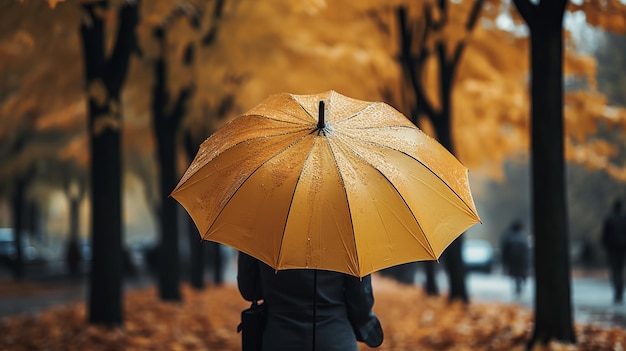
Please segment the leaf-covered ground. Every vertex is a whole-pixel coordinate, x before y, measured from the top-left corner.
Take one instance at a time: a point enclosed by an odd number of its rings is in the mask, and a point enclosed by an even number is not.
[[[77,303],[48,309],[36,316],[14,316],[0,321],[0,351],[31,350],[203,350],[240,350],[240,335],[236,333],[240,311],[248,305],[240,296],[235,286],[228,285],[221,287],[210,287],[200,292],[183,286],[183,303],[161,303],[154,288],[135,290],[125,294],[125,324],[120,329],[86,325],[85,303]],[[444,297],[426,297],[421,288],[400,286],[391,281],[376,276],[374,283],[376,301],[375,308],[385,331],[385,341],[377,350],[523,350],[532,328],[532,311],[515,305],[475,303],[467,305],[448,304]],[[534,348],[539,350],[623,350],[626,346],[626,330],[618,328],[607,328],[594,325],[576,325],[578,345],[553,344]],[[369,349],[361,344],[361,350]]]

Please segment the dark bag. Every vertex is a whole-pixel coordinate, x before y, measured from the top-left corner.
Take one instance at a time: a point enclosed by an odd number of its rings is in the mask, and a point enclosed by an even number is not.
[[[242,351],[260,351],[262,344],[262,337],[265,326],[267,315],[266,307],[264,303],[259,304],[255,301],[253,301],[251,307],[242,311],[241,316],[241,323],[237,326],[237,331],[242,333]]]

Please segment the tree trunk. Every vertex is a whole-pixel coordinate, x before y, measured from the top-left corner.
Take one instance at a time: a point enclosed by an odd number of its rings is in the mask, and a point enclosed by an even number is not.
[[[26,182],[23,178],[15,180],[15,185],[12,202],[13,211],[12,222],[14,236],[13,237],[16,255],[14,260],[11,263],[13,278],[17,281],[22,281],[24,274],[24,266],[23,247],[22,243],[23,239],[23,229],[24,225],[23,221],[24,199],[25,198]]]
[[[24,229],[28,231],[29,238],[33,240],[41,240],[40,224],[39,219],[39,210],[36,202],[32,200],[27,200],[25,206],[26,214],[23,225]]]
[[[466,285],[466,272],[462,256],[462,249],[464,238],[462,235],[452,242],[444,252],[442,257],[447,274],[449,283],[449,301],[460,300],[465,303],[469,303],[469,297]],[[440,84],[441,88],[442,110],[441,114],[438,119],[433,119],[432,122],[437,134],[438,140],[445,148],[454,154],[454,146],[452,141],[451,130],[450,102],[451,94],[451,77],[445,78],[453,73],[447,70],[444,63],[441,63],[442,67],[442,79]]]
[[[530,29],[531,91],[531,136],[533,201],[535,296],[535,319],[533,334],[527,345],[530,350],[537,341],[546,344],[552,340],[575,343],[576,339],[572,323],[570,263],[568,248],[568,240],[563,133],[563,34],[562,23],[567,0],[544,0],[536,5],[527,0],[513,0],[516,6]]]
[[[160,226],[161,236],[159,258],[159,288],[160,298],[165,301],[181,301],[182,297],[180,291],[180,273],[179,250],[178,234],[177,205],[174,199],[169,197],[169,195],[175,186],[177,180],[175,174],[176,169],[175,144],[175,130],[167,131],[159,133],[158,144],[159,163],[161,167],[160,174],[161,178],[160,183],[161,203]]]
[[[222,244],[216,242],[212,242],[213,247],[214,261],[214,275],[213,279],[215,284],[219,285],[223,284],[224,280],[224,271],[222,251],[223,251]]]
[[[194,289],[201,290],[205,288],[204,273],[204,262],[203,251],[205,243],[204,242],[199,235],[196,226],[189,216],[187,219],[190,250],[190,284]]]
[[[188,231],[190,248],[190,282],[192,287],[198,290],[205,288],[204,273],[204,254],[205,244],[206,244],[199,234],[198,230],[190,216],[187,216]],[[184,142],[185,150],[189,160],[193,160],[194,159],[199,148],[198,149],[199,142],[193,138],[192,133],[188,130],[185,134]]]
[[[120,94],[126,75],[131,54],[136,47],[135,29],[138,22],[138,11],[139,1],[128,2],[120,9],[118,31],[111,56],[107,60],[105,52],[105,24],[100,12],[109,6],[108,0],[82,3],[84,15],[81,27],[81,36],[85,66],[85,73],[88,90],[88,127],[90,139],[91,193],[91,238],[92,254],[89,299],[89,322],[94,324],[117,325],[122,324],[122,264],[123,260],[122,241],[122,205],[121,196],[122,186],[120,137],[122,124],[120,101]]]
[[[92,251],[89,319],[91,323],[100,324],[122,324],[122,300],[121,296],[122,274],[121,180],[120,130],[108,129],[100,133],[94,133],[93,129],[99,115],[111,114],[108,108],[102,109],[90,98],[89,105],[89,111],[91,146],[92,221],[91,226],[92,234],[91,243]]]
[[[80,199],[78,195],[74,194],[73,195],[70,190],[68,196],[70,204],[69,219],[69,239],[67,243],[66,254],[65,258],[68,270],[71,277],[75,278],[79,276],[82,260],[79,242],[79,211]]]
[[[155,28],[154,35],[155,39],[159,41],[161,52],[154,65],[155,83],[153,89],[152,113],[160,168],[160,192],[161,198],[160,219],[159,276],[159,288],[160,298],[165,301],[179,301],[183,298],[180,293],[180,270],[177,203],[169,195],[178,182],[177,168],[176,137],[182,120],[186,113],[187,106],[195,87],[191,84],[181,89],[175,101],[170,105],[170,95],[168,91],[166,58],[167,50],[167,26]],[[190,65],[193,59],[193,48],[189,46],[183,63]]]
[[[420,25],[416,23],[410,24],[406,10],[402,6],[397,9],[396,14],[398,21],[400,40],[400,58],[405,78],[411,85],[415,98],[415,112],[425,114],[434,126],[438,141],[452,153],[455,154],[451,134],[451,108],[452,88],[454,83],[456,71],[466,44],[465,38],[452,46],[452,50],[448,52],[449,43],[445,42],[443,33],[448,21],[447,1],[438,1],[436,5],[438,9],[439,15],[434,14],[432,3],[423,3],[424,15]],[[461,300],[467,303],[469,299],[465,278],[466,272],[462,258],[463,237],[461,236],[446,249],[443,256],[450,284],[449,300]],[[428,58],[432,53],[428,45],[431,35],[435,35],[435,46],[439,71],[439,87],[438,95],[441,105],[440,110],[436,110],[427,98],[422,81],[422,77]],[[467,33],[471,33],[477,22],[485,0],[476,0],[472,4],[465,26]],[[437,294],[437,287],[434,272],[434,267],[427,264],[425,268],[427,273],[427,290],[429,294]],[[411,120],[415,122],[418,116],[411,116]]]
[[[541,20],[537,20],[531,27],[532,99],[532,172],[533,186],[534,248],[534,261],[536,281],[535,290],[535,325],[530,345],[537,340],[546,343],[552,339],[575,343],[575,334],[572,326],[570,265],[568,247],[567,214],[565,192],[563,129],[563,74],[562,61],[563,43],[561,22],[556,19]]]
[[[428,296],[439,296],[439,290],[438,285],[436,280],[435,261],[424,261],[423,265],[426,278],[424,286],[426,292]]]

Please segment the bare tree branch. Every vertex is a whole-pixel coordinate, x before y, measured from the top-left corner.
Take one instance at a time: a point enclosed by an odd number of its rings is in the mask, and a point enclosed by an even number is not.
[[[137,52],[137,41],[135,29],[139,21],[139,1],[129,1],[120,9],[119,16],[119,26],[114,48],[110,58],[106,64],[106,72],[110,77],[104,77],[107,82],[107,86],[111,95],[115,96],[120,90],[127,72],[129,64],[129,57],[133,52]]]
[[[220,19],[222,18],[224,5],[225,5],[225,0],[217,0],[213,11],[211,25],[206,35],[202,38],[201,42],[203,46],[209,46],[214,42],[217,37],[218,31],[220,26],[219,25]]]
[[[425,45],[429,29],[428,23],[425,23],[424,29],[422,33],[422,39],[420,53],[416,59],[411,50],[413,42],[413,30],[408,25],[406,9],[400,6],[397,11],[398,23],[400,32],[401,48],[400,59],[406,75],[409,79],[412,87],[416,95],[416,102],[418,105],[418,109],[422,110],[425,114],[432,115],[436,112],[428,101],[419,78],[421,75],[425,60],[429,56]]]
[[[476,1],[473,6],[469,17],[468,16],[468,21],[466,24],[466,31],[471,32],[475,26],[479,17],[480,11],[481,10],[484,3],[484,0],[476,0]]]

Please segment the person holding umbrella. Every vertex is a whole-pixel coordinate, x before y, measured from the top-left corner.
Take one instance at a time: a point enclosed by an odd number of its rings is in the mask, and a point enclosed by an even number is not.
[[[448,246],[468,228],[480,221],[469,186],[468,169],[437,141],[420,130],[405,116],[388,104],[354,99],[332,91],[311,95],[275,94],[224,126],[201,144],[198,153],[171,194],[191,216],[202,238],[233,247],[240,252],[238,278],[240,293],[254,305],[242,313],[242,331],[246,330],[244,320],[253,315],[256,300],[263,299],[267,308],[267,323],[263,334],[265,350],[304,349],[343,350],[357,350],[357,339],[373,346],[379,345],[383,338],[379,321],[372,312],[373,300],[370,274],[389,267],[414,261],[437,260]]]
[[[374,303],[370,274],[361,279],[357,277],[341,273],[321,270],[299,269],[277,271],[264,263],[240,251],[238,259],[238,272],[237,281],[240,293],[248,301],[262,300],[267,307],[267,318],[262,340],[262,350],[295,350],[358,351],[357,340],[363,342],[370,347],[378,347],[383,342],[383,332],[380,322],[372,310]]]

